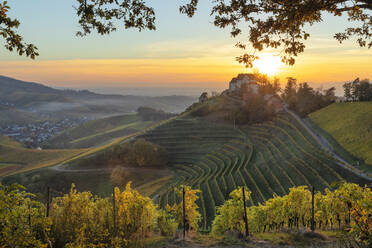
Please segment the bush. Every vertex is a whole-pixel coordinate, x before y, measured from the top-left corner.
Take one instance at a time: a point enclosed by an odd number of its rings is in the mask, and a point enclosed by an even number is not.
[[[167,119],[172,117],[176,115],[174,114],[165,112],[161,110],[154,109],[149,107],[139,107],[137,110],[138,115],[140,116],[143,121],[159,121]]]
[[[123,166],[126,167],[162,167],[167,165],[168,161],[168,155],[166,150],[158,145],[152,143],[143,139],[137,139],[133,144],[127,143],[122,144],[113,146],[111,149],[102,152],[92,157],[87,158],[79,162],[79,167],[102,167],[103,164],[113,167]]]
[[[185,190],[185,194],[186,222],[186,231],[197,231],[199,227],[199,223],[201,219],[201,215],[198,210],[198,205],[197,207],[196,201],[199,197],[198,198],[197,194],[202,191],[198,190],[192,190],[190,186],[181,185],[177,187],[176,186],[175,191],[178,197],[182,199],[183,189]],[[175,204],[171,207],[167,205],[167,210],[171,212],[175,217],[180,227],[183,223],[183,199],[179,204]]]
[[[202,117],[206,116],[212,112],[212,109],[210,105],[205,103],[204,102],[203,106],[200,107],[195,109],[195,110],[191,112],[191,115],[194,117]]]
[[[45,207],[42,203],[32,200],[34,195],[25,192],[23,187],[16,185],[5,186],[0,183],[0,247],[47,247],[50,242],[49,235],[50,221],[45,216]]]
[[[265,101],[263,96],[259,94],[251,94],[248,99],[243,106],[239,106],[232,114],[233,115],[228,116],[230,120],[235,120],[236,124],[251,124],[260,123],[271,120],[275,117],[275,112],[274,108]]]
[[[217,235],[222,235],[229,231],[242,233],[245,229],[244,216],[244,210],[243,199],[242,188],[238,188],[230,193],[230,200],[225,201],[223,205],[217,208],[217,213],[212,225],[212,234]],[[250,196],[251,192],[246,189],[245,194],[246,200],[248,200]]]
[[[110,234],[113,230],[112,221],[112,208],[109,203],[108,199],[104,199],[95,197],[89,192],[77,192],[73,184],[69,193],[61,197],[55,198],[51,208],[52,232],[53,242],[56,247],[82,247],[89,244],[92,247],[104,244],[111,244]]]
[[[160,210],[159,213],[157,220],[157,225],[161,235],[166,236],[174,236],[176,232],[178,225],[178,224],[175,218],[172,214],[167,211],[163,210]]]
[[[124,191],[120,192],[119,188],[114,188],[115,200],[115,219],[112,199],[95,197],[89,192],[77,192],[73,184],[69,194],[55,199],[51,213],[53,242],[55,247],[119,247],[136,246],[143,242],[144,236],[154,227],[157,211],[155,206],[150,198],[142,196],[136,191],[131,188],[130,183],[128,183]]]

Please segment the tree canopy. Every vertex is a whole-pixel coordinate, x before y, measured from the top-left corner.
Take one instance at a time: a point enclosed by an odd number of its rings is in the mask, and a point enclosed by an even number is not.
[[[280,0],[213,0],[210,15],[212,16],[214,25],[220,29],[231,28],[231,36],[235,37],[244,34],[243,30],[247,30],[249,39],[245,42],[238,42],[236,46],[245,50],[249,47],[253,48],[251,52],[246,52],[236,59],[247,66],[252,66],[252,62],[258,57],[254,53],[268,47],[281,50],[282,61],[293,66],[295,62],[295,57],[305,50],[305,42],[311,34],[307,31],[308,26],[323,21],[323,15],[327,13],[337,16],[346,15],[351,25],[342,32],[334,34],[334,38],[341,43],[346,40],[355,37],[359,46],[372,48],[372,4],[370,0]],[[139,30],[156,30],[155,22],[156,18],[154,8],[150,6],[151,0],[76,0],[77,4],[75,8],[78,17],[80,29],[77,33],[78,36],[85,36],[95,30],[103,36],[117,30],[117,23],[121,23],[125,29],[133,28]],[[9,8],[5,0],[0,5],[0,34],[5,40],[5,48],[11,51],[16,50],[21,55],[25,54],[33,58],[38,55],[35,45],[25,43],[20,35],[15,32],[20,23],[17,19],[12,19],[6,16]],[[193,17],[197,10],[200,0],[183,0],[183,4],[179,8],[180,13]]]

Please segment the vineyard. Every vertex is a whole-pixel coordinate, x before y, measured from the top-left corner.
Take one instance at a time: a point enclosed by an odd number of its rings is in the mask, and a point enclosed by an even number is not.
[[[289,188],[301,185],[313,186],[318,190],[323,190],[331,187],[332,183],[345,180],[365,185],[368,181],[360,177],[350,169],[340,166],[331,155],[320,149],[320,145],[301,125],[294,117],[287,113],[282,113],[270,122],[248,126],[235,127],[228,124],[215,123],[198,118],[185,117],[176,119],[145,133],[142,137],[167,149],[169,153],[171,168],[174,173],[173,181],[152,194],[161,206],[171,205],[179,201],[172,186],[183,184],[202,191],[197,202],[202,216],[201,226],[205,229],[209,229],[216,214],[217,207],[222,205],[232,191],[240,186],[246,186],[252,192],[248,203],[252,206],[264,202],[274,195],[284,195],[289,193]]]

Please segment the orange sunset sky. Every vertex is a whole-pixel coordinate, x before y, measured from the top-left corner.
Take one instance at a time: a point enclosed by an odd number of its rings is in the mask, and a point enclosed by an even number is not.
[[[85,88],[89,87],[193,87],[224,88],[233,76],[239,73],[252,71],[235,62],[235,57],[243,52],[233,46],[237,40],[244,40],[244,35],[235,40],[230,37],[228,30],[221,30],[214,27],[209,16],[210,4],[207,0],[201,4],[198,14],[192,20],[179,14],[177,1],[166,0],[154,4],[157,15],[157,31],[138,32],[131,30],[120,29],[115,33],[104,37],[94,34],[84,38],[78,38],[73,35],[77,29],[77,21],[72,7],[74,0],[62,1],[54,0],[50,1],[40,0],[34,1],[21,0],[11,3],[11,16],[19,18],[22,24],[19,30],[26,40],[37,45],[41,55],[35,61],[15,55],[0,47],[0,75],[12,77],[23,80],[43,83],[51,86]],[[319,84],[349,81],[358,77],[372,79],[372,50],[358,47],[354,40],[340,44],[332,38],[335,33],[347,27],[346,17],[325,16],[325,22],[307,28],[312,33],[304,53],[297,57],[295,66],[280,65],[275,75],[284,83],[287,76],[295,77],[301,82],[305,81]],[[264,53],[276,56],[281,51],[275,50],[265,50]],[[61,10],[56,14],[55,9]]]

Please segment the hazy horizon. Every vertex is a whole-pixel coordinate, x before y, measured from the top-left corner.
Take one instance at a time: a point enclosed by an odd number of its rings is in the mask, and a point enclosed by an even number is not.
[[[233,45],[239,40],[244,40],[243,35],[237,39],[231,38],[229,29],[222,30],[215,27],[209,14],[212,4],[208,1],[200,2],[196,15],[191,19],[179,14],[179,2],[169,0],[157,1],[152,4],[157,14],[157,30],[140,32],[121,29],[105,37],[94,33],[81,39],[75,36],[78,20],[73,8],[74,0],[59,1],[53,0],[50,5],[40,1],[19,0],[12,2],[9,16],[18,18],[21,23],[19,30],[26,40],[34,43],[39,48],[40,56],[34,61],[4,49],[0,50],[0,73],[23,80],[41,82],[56,86],[63,86],[61,81],[77,85],[83,88],[103,86],[107,84],[146,84],[146,87],[181,87],[222,88],[237,74],[252,71],[235,61],[235,57],[244,53]],[[335,33],[343,31],[349,24],[347,16],[335,17],[330,14],[324,14],[324,22],[305,27],[312,34],[305,43],[306,47],[305,52],[299,55],[294,66],[280,64],[275,75],[280,78],[293,77],[302,82],[312,82],[316,83],[352,81],[356,78],[372,78],[370,62],[372,49],[360,48],[354,39],[340,44],[332,37]],[[263,53],[277,56],[281,50],[264,49]],[[247,52],[253,51],[249,45]]]
[[[163,86],[159,87],[143,86],[138,87],[132,86],[118,86],[96,87],[92,86],[88,87],[75,86],[75,87],[71,85],[67,87],[59,86],[49,86],[58,89],[88,90],[96,93],[103,94],[113,94],[126,95],[145,96],[149,96],[153,97],[162,96],[178,95],[195,97],[199,97],[202,92],[208,92],[209,94],[213,92],[221,93],[223,91],[228,88],[228,81],[225,87],[186,87],[167,87]],[[313,83],[309,82],[310,86],[314,88],[315,90],[320,88],[324,89],[334,87],[336,88],[335,92],[337,96],[341,96],[344,94],[342,86],[345,82],[323,83]],[[282,89],[284,86],[282,83]]]

